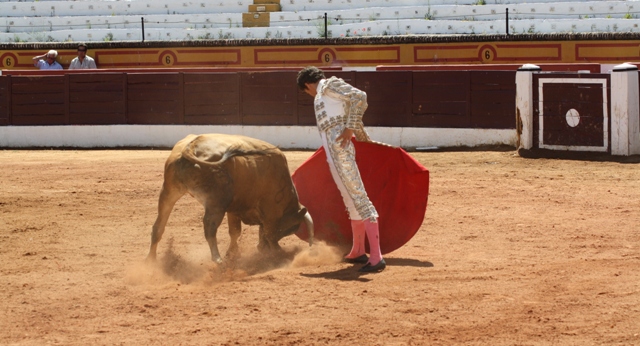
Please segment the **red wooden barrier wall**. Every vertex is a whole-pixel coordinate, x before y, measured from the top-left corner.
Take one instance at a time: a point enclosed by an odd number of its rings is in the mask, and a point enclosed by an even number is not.
[[[297,89],[295,71],[240,72],[146,71],[107,71],[101,70],[84,73],[57,73],[50,75],[16,74],[0,76],[0,125],[62,125],[131,124],[294,125],[315,125],[312,98]],[[365,72],[328,70],[325,74],[338,76],[368,93],[369,106],[365,118],[366,126],[417,127],[495,128],[500,129],[515,128],[515,71],[387,71]]]
[[[11,110],[10,99],[11,90],[10,89],[10,78],[0,78],[0,126],[5,125],[10,125],[10,115]]]
[[[236,73],[220,73],[213,77],[210,72],[202,74],[185,74],[184,79],[184,96],[185,124],[219,124],[223,125],[232,124],[241,124],[240,76]]]

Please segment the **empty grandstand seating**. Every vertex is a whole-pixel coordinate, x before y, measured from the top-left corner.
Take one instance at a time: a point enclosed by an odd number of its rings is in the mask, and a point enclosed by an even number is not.
[[[328,28],[327,32],[330,37],[434,34],[488,34],[531,33],[640,32],[640,1],[592,1],[570,0],[561,1],[541,0],[522,1],[482,0],[458,0],[454,2],[442,0],[185,0],[141,0],[121,1],[81,0],[73,1],[51,0],[0,0],[1,25],[0,42],[135,41],[163,41],[210,39],[275,38],[301,38],[324,37],[326,13]]]

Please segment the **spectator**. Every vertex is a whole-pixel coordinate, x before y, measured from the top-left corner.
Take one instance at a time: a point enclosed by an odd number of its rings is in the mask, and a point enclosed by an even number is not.
[[[72,60],[70,64],[69,69],[96,69],[97,67],[94,59],[86,55],[87,50],[87,46],[82,43],[77,47],[77,52],[78,56]]]
[[[58,53],[56,50],[50,50],[49,52],[43,55],[37,56],[32,58],[33,62],[34,62],[34,66],[38,67],[41,70],[62,70],[63,68],[56,60]]]

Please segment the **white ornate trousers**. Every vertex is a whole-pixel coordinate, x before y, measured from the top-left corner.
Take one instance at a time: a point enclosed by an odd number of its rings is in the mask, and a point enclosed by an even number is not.
[[[377,218],[378,214],[375,208],[368,197],[357,166],[355,158],[355,149],[351,141],[344,149],[336,139],[342,132],[345,126],[341,125],[337,125],[320,132],[327,159],[332,176],[340,192],[348,212],[351,220],[365,220],[372,217]]]

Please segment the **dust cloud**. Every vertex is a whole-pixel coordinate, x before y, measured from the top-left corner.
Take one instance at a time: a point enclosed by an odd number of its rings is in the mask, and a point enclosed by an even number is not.
[[[133,265],[126,269],[125,281],[131,285],[165,285],[177,282],[181,284],[201,284],[206,286],[231,281],[240,281],[248,277],[275,270],[287,270],[313,266],[329,265],[339,263],[342,258],[342,250],[322,242],[317,242],[311,247],[304,245],[292,245],[283,247],[281,251],[262,253],[254,248],[249,251],[245,248],[240,258],[234,259],[225,258],[223,263],[219,265],[213,262],[209,258],[203,259],[186,258],[174,250],[173,238],[169,238],[167,242],[167,250],[154,262],[144,261]]]
[[[301,248],[299,252],[294,257],[290,265],[291,268],[297,268],[301,267],[325,265],[339,263],[342,259],[342,251],[335,247],[328,245],[323,242],[316,242],[313,246]]]
[[[133,285],[156,284],[166,284],[174,282],[178,282],[184,284],[194,283],[202,280],[209,269],[202,263],[197,263],[185,259],[174,250],[174,240],[172,237],[167,240],[167,249],[164,254],[158,258],[155,262],[149,261],[143,261],[135,264],[126,269],[125,282]]]

